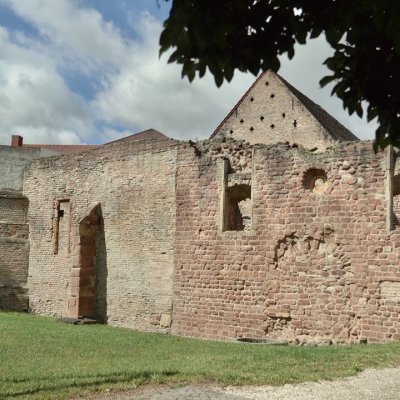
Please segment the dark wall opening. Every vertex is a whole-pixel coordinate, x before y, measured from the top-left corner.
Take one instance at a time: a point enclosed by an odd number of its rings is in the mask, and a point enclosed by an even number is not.
[[[394,176],[393,181],[393,225],[395,229],[400,229],[400,174],[398,174]]]
[[[107,318],[107,266],[104,222],[101,207],[99,202],[87,211],[79,224],[79,264],[72,268],[71,273],[71,294],[68,301],[68,316],[75,318],[93,318],[105,322]]]
[[[251,186],[246,184],[239,184],[227,188],[225,197],[224,220],[224,231],[236,231],[251,230]]]

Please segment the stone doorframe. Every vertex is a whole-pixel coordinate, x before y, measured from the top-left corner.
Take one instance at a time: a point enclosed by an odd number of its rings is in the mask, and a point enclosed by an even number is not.
[[[96,318],[96,275],[97,271],[96,260],[96,256],[97,250],[96,246],[97,236],[99,230],[101,214],[101,206],[99,202],[91,204],[80,219],[73,240],[73,253],[78,255],[72,258],[74,261],[71,269],[70,288],[70,294],[68,299],[66,316],[72,318]]]

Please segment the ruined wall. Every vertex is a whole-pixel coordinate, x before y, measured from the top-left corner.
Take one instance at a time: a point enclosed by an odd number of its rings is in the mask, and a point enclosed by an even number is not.
[[[84,262],[95,257],[96,273],[96,305],[97,317],[111,324],[146,330],[165,330],[169,328],[172,304],[173,243],[175,215],[175,193],[176,141],[167,140],[163,141],[140,141],[105,145],[98,149],[78,154],[37,160],[27,170],[25,176],[24,193],[32,198],[29,209],[29,220],[32,228],[30,262],[28,283],[30,294],[30,310],[35,313],[63,316],[67,315],[79,285],[83,291],[82,280],[93,278],[75,275]],[[82,245],[88,239],[82,236],[82,222],[94,203],[100,206],[96,223],[96,244],[85,247],[94,254],[85,254]]]
[[[0,190],[5,189],[10,189],[20,191],[22,190],[23,182],[23,173],[25,166],[29,164],[34,159],[40,157],[40,149],[5,146],[0,145]]]
[[[0,309],[9,309],[17,311],[26,311],[28,308],[27,277],[28,271],[29,246],[28,238],[29,234],[29,229],[26,219],[28,208],[28,200],[20,194],[14,191],[3,191],[0,191]]]
[[[27,279],[29,251],[29,230],[26,219],[28,207],[28,200],[21,195],[24,169],[32,160],[40,156],[40,149],[24,149],[7,146],[0,146],[0,308],[21,311],[28,310]]]
[[[397,151],[395,154],[394,160],[393,183],[393,215],[393,227],[396,229],[400,229],[400,153]]]
[[[242,142],[217,141],[213,144],[200,143],[195,147],[189,145],[181,148],[178,159],[177,192],[177,220],[173,326],[173,334],[220,339],[254,338],[301,343],[346,343],[400,339],[400,230],[388,231],[386,227],[385,168],[384,153],[373,154],[371,142],[342,144],[319,155],[302,149],[283,145],[256,146],[251,156],[251,148]],[[236,185],[251,184],[251,210],[244,210],[251,223],[230,231],[223,223],[229,187]],[[237,199],[239,206],[244,197]]]

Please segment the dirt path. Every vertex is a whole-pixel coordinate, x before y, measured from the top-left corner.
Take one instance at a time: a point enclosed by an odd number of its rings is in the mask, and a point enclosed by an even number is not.
[[[155,385],[143,386],[129,392],[112,392],[85,397],[89,400],[128,400],[132,399],[141,400],[247,400],[400,400],[400,368],[378,370],[369,369],[356,376],[330,382],[325,381],[281,386],[283,387],[261,386],[227,387],[220,387],[208,385],[197,385],[175,388],[171,388],[165,385]]]

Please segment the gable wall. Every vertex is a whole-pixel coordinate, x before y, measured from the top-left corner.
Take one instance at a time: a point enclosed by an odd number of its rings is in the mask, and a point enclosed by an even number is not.
[[[200,143],[196,151],[190,146],[182,147],[179,154],[177,182],[177,215],[173,326],[172,334],[218,339],[253,338],[300,343],[342,342],[346,343],[400,339],[399,313],[400,309],[400,230],[388,232],[386,228],[385,167],[384,153],[374,154],[370,142],[343,144],[320,155],[282,145],[272,146],[256,146],[251,162],[249,146],[244,144],[216,141],[212,144]],[[240,172],[248,172],[252,163],[252,230],[239,232],[221,232],[221,196],[223,188],[223,164],[221,157],[229,158],[231,166]],[[308,187],[310,169],[325,170],[328,182],[314,192]]]
[[[245,140],[252,144],[273,144],[281,142],[297,143],[309,149],[317,148],[322,151],[334,142],[327,134],[322,126],[305,107],[285,86],[279,79],[271,74],[264,73],[233,113],[221,127],[216,136]]]
[[[98,245],[97,261],[98,275],[97,290],[98,304],[110,324],[146,330],[168,330],[172,303],[173,244],[175,212],[175,182],[176,148],[174,140],[159,141],[145,141],[113,144],[85,153],[37,160],[25,172],[24,193],[31,198],[28,217],[31,225],[29,271],[30,308],[32,312],[62,317],[66,315],[68,299],[71,294],[71,269],[79,265],[79,223],[88,208],[95,202],[101,203],[103,237]],[[57,227],[57,205],[61,200],[62,220]],[[55,254],[56,240],[58,244],[58,254]]]

